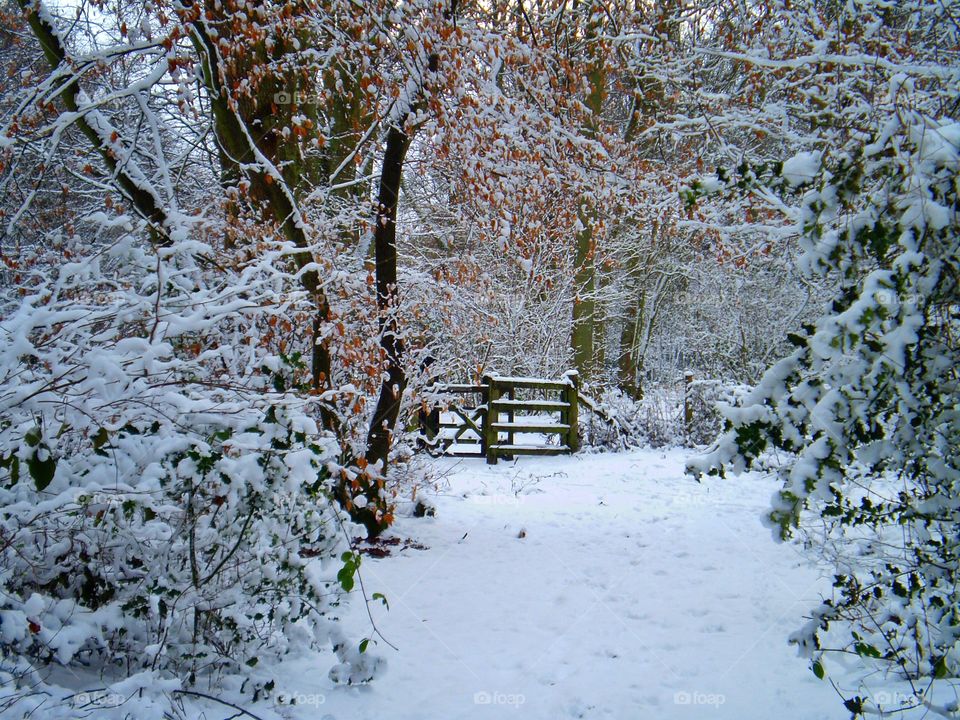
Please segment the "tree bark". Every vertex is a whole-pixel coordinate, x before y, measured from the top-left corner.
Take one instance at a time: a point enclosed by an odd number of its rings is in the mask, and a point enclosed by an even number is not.
[[[393,429],[398,418],[401,400],[406,384],[406,377],[402,363],[404,347],[396,311],[399,298],[397,284],[396,218],[403,165],[411,138],[399,124],[390,128],[388,132],[380,181],[376,222],[374,234],[377,302],[379,314],[380,342],[385,364],[385,373],[367,439],[366,459],[370,465],[380,464],[381,472],[386,470]]]
[[[603,337],[603,330],[597,328],[597,308],[596,245],[595,228],[598,210],[595,199],[582,197],[578,214],[580,228],[575,237],[575,265],[573,314],[573,325],[571,347],[575,367],[584,381],[592,380],[596,370],[595,337]],[[591,1],[585,9],[588,15],[585,33],[585,44],[587,48],[587,77],[589,84],[589,92],[585,104],[589,111],[583,130],[585,136],[592,139],[597,138],[605,96],[607,74],[602,55],[596,51],[595,42],[601,31],[602,18],[600,9]]]
[[[292,256],[297,269],[302,270],[313,263],[310,241],[292,188],[274,161],[254,140],[239,111],[230,104],[227,90],[221,81],[219,70],[219,52],[202,19],[194,22],[194,44],[200,56],[206,60],[203,67],[204,79],[208,87],[218,144],[224,153],[240,166],[245,166],[244,175],[251,184],[250,197],[264,213],[279,223],[284,236],[300,250]],[[330,307],[318,273],[314,268],[301,273],[301,285],[313,299],[316,310],[313,328],[315,339],[322,326],[329,318]],[[315,340],[311,354],[312,364],[311,372],[313,385],[317,389],[329,388],[332,366],[331,355],[326,345]],[[333,411],[322,413],[323,425],[330,430],[335,430],[336,420]]]
[[[412,102],[410,108],[388,130],[380,178],[374,237],[374,261],[381,348],[384,364],[380,391],[368,432],[365,456],[367,468],[361,489],[367,500],[365,507],[351,509],[352,519],[365,525],[370,537],[378,536],[392,521],[386,499],[383,495],[383,478],[387,469],[393,433],[398,418],[407,381],[403,365],[404,349],[397,310],[399,303],[397,272],[396,221],[404,161],[412,138],[413,130],[406,127],[406,121],[420,110],[426,100],[422,91],[420,97]],[[431,54],[428,64],[429,73],[438,72],[439,55]]]
[[[584,380],[592,380],[594,358],[595,281],[593,224],[589,212],[584,203],[579,214],[582,228],[575,235],[575,263],[573,317],[573,327],[571,341],[574,365]]]

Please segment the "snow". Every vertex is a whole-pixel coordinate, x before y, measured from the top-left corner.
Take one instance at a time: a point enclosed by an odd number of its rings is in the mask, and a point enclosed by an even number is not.
[[[738,720],[776,716],[794,720],[841,719],[849,716],[830,684],[816,679],[787,640],[828,586],[793,546],[773,543],[762,523],[776,481],[753,474],[730,480],[707,479],[700,485],[684,476],[684,450],[645,450],[619,454],[526,458],[492,467],[473,459],[440,459],[433,468],[445,477],[444,490],[430,502],[437,507],[436,518],[400,518],[390,533],[427,547],[402,549],[383,559],[364,556],[361,572],[367,594],[383,593],[390,605],[369,604],[379,629],[398,650],[371,641],[368,651],[387,660],[388,669],[369,686],[337,687],[317,670],[316,658],[284,664],[285,698],[298,703],[273,709],[294,720],[465,718],[632,718]],[[371,634],[361,598],[355,595],[345,622],[354,638]],[[256,713],[271,718],[258,703]]]
[[[782,169],[782,176],[789,185],[795,187],[813,180],[819,171],[821,162],[821,153],[815,152],[802,152],[797,154],[784,162]]]

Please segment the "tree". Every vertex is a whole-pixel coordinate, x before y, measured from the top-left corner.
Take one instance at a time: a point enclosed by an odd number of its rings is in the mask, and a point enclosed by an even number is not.
[[[173,676],[188,684],[242,675],[251,694],[270,693],[276,680],[256,669],[261,658],[280,658],[297,644],[333,647],[341,661],[332,675],[339,682],[367,682],[379,664],[343,637],[328,611],[351,586],[359,559],[345,547],[344,522],[332,501],[349,452],[315,419],[341,421],[332,395],[307,381],[318,376],[310,318],[328,314],[328,257],[305,202],[318,177],[310,151],[323,143],[299,143],[313,121],[301,113],[265,111],[303,57],[291,51],[312,15],[293,13],[303,5],[246,11],[220,6],[203,13],[193,3],[145,7],[133,2],[92,18],[26,1],[5,28],[1,50],[24,69],[0,103],[0,207],[4,219],[0,289],[0,431],[2,606],[5,627],[3,680],[34,689],[4,697],[5,710],[75,717],[70,704],[48,708],[47,696],[63,697],[46,667],[52,660],[68,666],[103,663],[106,681],[141,670],[148,686]],[[278,38],[289,41],[273,57],[267,49]],[[267,52],[243,56],[242,42]],[[314,354],[313,373],[300,359]]]
[[[935,679],[956,678],[960,668],[960,621],[957,590],[960,423],[957,416],[958,304],[960,126],[957,122],[959,65],[939,55],[941,47],[955,47],[959,30],[953,5],[918,2],[908,8],[861,2],[856,10],[818,7],[804,17],[816,25],[793,38],[817,37],[836,54],[752,59],[789,77],[802,68],[829,63],[836,82],[819,88],[825,113],[816,123],[826,144],[773,165],[743,165],[736,171],[720,170],[718,185],[801,196],[792,217],[801,236],[804,265],[811,274],[838,277],[841,292],[821,317],[788,337],[795,349],[768,371],[741,407],[726,407],[727,429],[707,455],[690,464],[694,472],[750,469],[771,450],[781,458],[778,473],[784,485],[768,518],[779,539],[799,533],[834,566],[834,595],[812,610],[812,619],[791,638],[810,659],[818,678],[830,671],[830,653],[849,653],[862,659],[864,676],[877,667],[910,684],[910,703],[952,718],[950,709],[926,692]],[[855,715],[877,710],[875,701],[861,691],[846,699],[846,707]],[[862,42],[882,61],[865,63]]]

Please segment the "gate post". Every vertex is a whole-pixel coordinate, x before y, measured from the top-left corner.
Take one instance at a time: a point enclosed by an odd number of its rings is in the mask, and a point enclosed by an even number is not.
[[[487,410],[484,419],[482,438],[482,449],[485,453],[487,464],[493,465],[497,464],[497,452],[495,446],[498,440],[498,433],[494,426],[498,421],[498,412],[494,409],[493,404],[500,397],[500,389],[494,376],[489,374],[483,376],[482,380],[487,386],[486,396],[487,404]]]
[[[579,373],[575,370],[570,370],[563,375],[567,382],[567,386],[563,391],[564,400],[569,406],[566,413],[566,419],[569,426],[567,433],[566,443],[571,453],[577,452],[579,448],[578,410],[579,396]]]

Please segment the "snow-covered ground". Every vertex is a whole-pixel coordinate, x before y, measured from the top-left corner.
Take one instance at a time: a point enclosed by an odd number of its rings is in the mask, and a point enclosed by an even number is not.
[[[479,460],[442,459],[435,468],[445,479],[435,518],[401,518],[392,534],[427,547],[396,549],[390,558],[364,558],[362,573],[367,594],[384,593],[390,611],[377,602],[370,605],[382,633],[398,650],[380,644],[369,649],[388,659],[388,670],[368,687],[334,687],[316,663],[290,663],[283,671],[285,690],[300,699],[300,707],[281,713],[302,720],[510,718],[717,719],[838,720],[849,717],[829,683],[817,680],[785,639],[827,585],[791,546],[775,544],[760,520],[776,484],[757,475],[695,483],[683,475],[684,452],[647,450],[628,453],[518,460],[489,467]],[[355,597],[346,622],[358,635],[367,632],[362,598]]]

